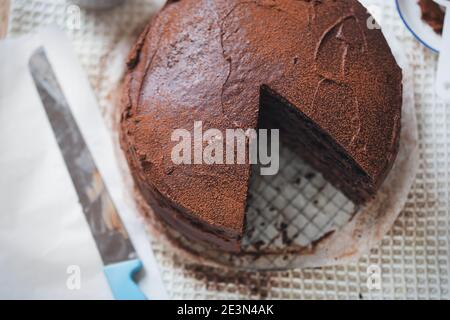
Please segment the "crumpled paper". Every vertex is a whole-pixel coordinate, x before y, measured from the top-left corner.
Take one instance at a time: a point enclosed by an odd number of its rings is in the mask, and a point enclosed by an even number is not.
[[[55,299],[112,299],[109,287],[103,274],[103,265],[80,205],[52,131],[28,70],[28,60],[33,51],[40,45],[44,46],[76,119],[138,253],[144,265],[144,272],[139,282],[144,293],[153,300],[167,297],[145,232],[132,207],[126,203],[120,176],[112,153],[113,147],[87,80],[72,51],[70,43],[63,33],[54,28],[50,28],[37,34],[0,41],[0,142],[2,149],[0,156],[0,168],[2,175],[0,182],[0,298]]]

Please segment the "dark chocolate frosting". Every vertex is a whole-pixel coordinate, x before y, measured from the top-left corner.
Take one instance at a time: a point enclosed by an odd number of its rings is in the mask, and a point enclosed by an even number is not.
[[[260,109],[262,88],[292,106],[333,141],[333,145],[348,157],[370,185],[361,202],[374,194],[391,167],[397,153],[402,101],[402,74],[380,30],[368,28],[369,14],[357,0],[181,0],[171,2],[154,18],[142,34],[130,55],[123,99],[123,110],[121,122],[121,141],[136,183],[144,196],[159,217],[191,238],[214,244],[224,249],[237,251],[242,236],[250,170],[250,165],[174,165],[171,159],[171,151],[175,143],[170,140],[173,130],[181,128],[192,130],[194,121],[203,121],[203,129],[257,128]]]

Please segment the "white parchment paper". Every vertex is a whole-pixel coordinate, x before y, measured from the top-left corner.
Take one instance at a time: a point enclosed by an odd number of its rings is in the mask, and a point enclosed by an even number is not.
[[[69,176],[52,131],[28,70],[28,60],[33,51],[40,45],[44,46],[75,117],[121,216],[139,255],[143,262],[145,271],[140,282],[142,290],[152,299],[166,298],[166,294],[147,237],[131,206],[125,203],[121,181],[115,161],[111,140],[87,80],[72,51],[70,43],[63,33],[54,28],[49,28],[37,34],[0,42],[0,144],[2,148],[0,155],[0,298],[76,299],[81,298],[110,299],[111,294],[102,270],[102,263]],[[74,286],[74,275],[74,270],[80,270],[80,287]]]

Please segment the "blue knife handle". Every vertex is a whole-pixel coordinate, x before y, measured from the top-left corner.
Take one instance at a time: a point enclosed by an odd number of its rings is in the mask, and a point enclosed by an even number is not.
[[[105,266],[104,271],[105,274],[114,297],[117,300],[145,300],[147,299],[133,279],[133,275],[139,271],[142,267],[142,263],[139,259],[135,259]]]

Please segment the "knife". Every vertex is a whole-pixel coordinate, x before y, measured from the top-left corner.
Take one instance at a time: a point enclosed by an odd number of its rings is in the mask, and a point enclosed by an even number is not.
[[[116,208],[78,126],[60,86],[50,63],[42,46],[34,52],[29,61],[29,68],[46,113],[75,189],[80,203],[103,262],[104,266],[104,272],[115,299],[124,300],[145,300],[146,298],[134,280],[134,276],[142,269],[142,262],[138,257],[119,216]]]

